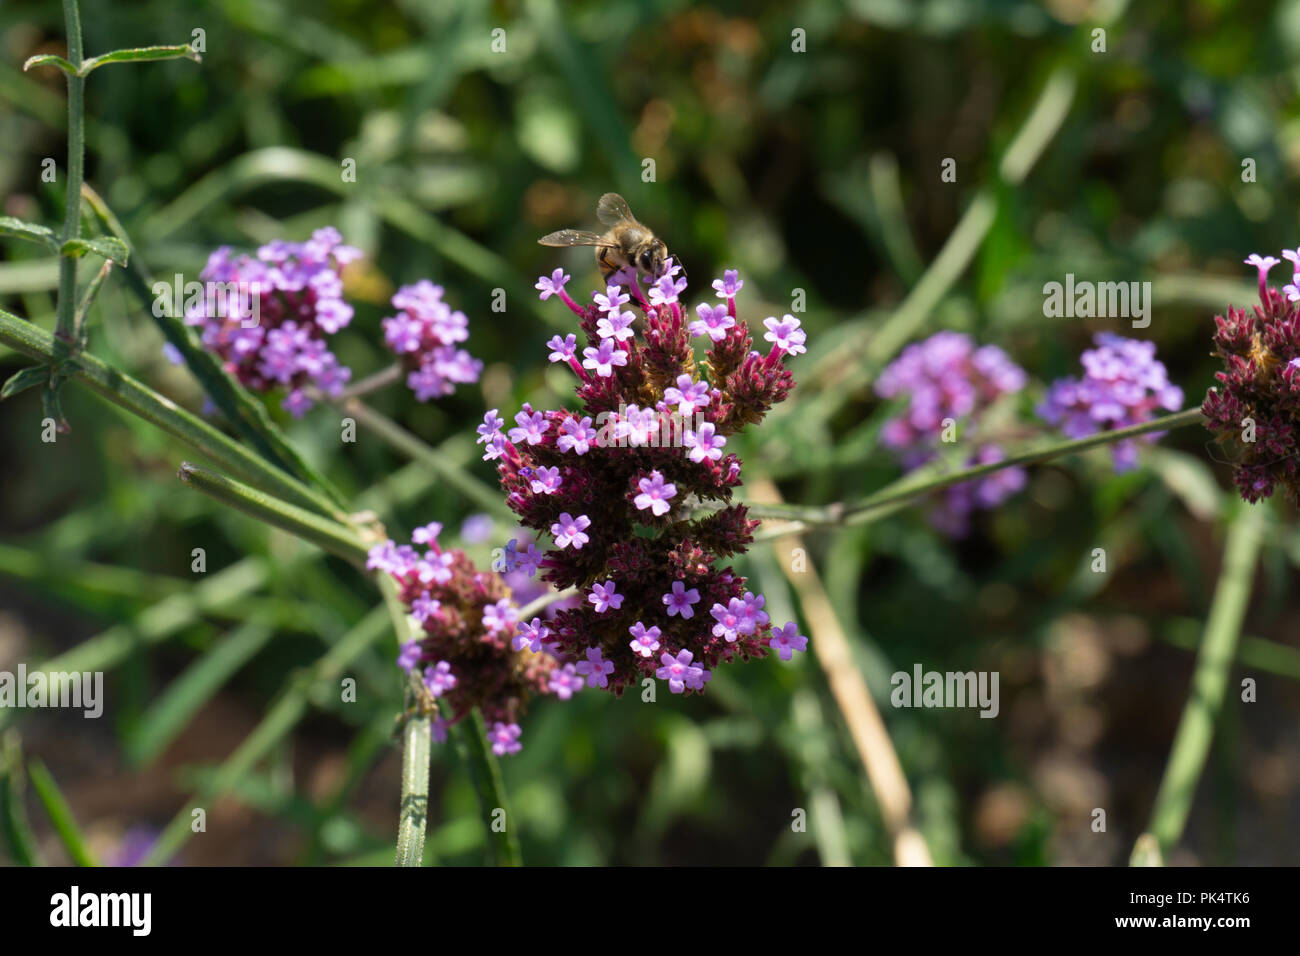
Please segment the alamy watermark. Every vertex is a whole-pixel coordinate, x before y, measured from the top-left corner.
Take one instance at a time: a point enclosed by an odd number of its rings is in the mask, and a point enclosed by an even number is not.
[[[82,709],[86,718],[95,719],[103,714],[103,672],[47,672],[42,670],[28,671],[25,664],[19,663],[17,673],[0,670],[0,709],[47,708],[61,708]]]
[[[172,282],[156,281],[151,288],[154,296],[153,313],[156,317],[179,317],[198,316],[238,320],[243,328],[254,328],[260,324],[260,312],[262,283],[258,281],[201,282],[194,280],[185,282],[183,274],[177,273]]]
[[[999,672],[950,672],[924,671],[922,665],[917,662],[911,672],[897,671],[891,677],[891,703],[898,708],[980,708],[980,718],[996,718],[1000,712],[999,691]]]
[[[1064,283],[1053,281],[1045,283],[1043,287],[1044,302],[1043,315],[1049,318],[1129,318],[1133,328],[1146,329],[1151,322],[1152,286],[1151,281],[1109,282],[1076,281],[1073,273],[1067,273]]]

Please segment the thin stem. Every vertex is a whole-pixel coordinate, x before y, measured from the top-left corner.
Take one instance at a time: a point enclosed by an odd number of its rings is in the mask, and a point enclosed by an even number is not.
[[[407,722],[404,734],[404,748],[400,812],[396,856],[396,866],[422,866],[428,810],[428,794],[431,748],[431,722],[427,714],[410,717]]]
[[[259,520],[280,528],[354,563],[361,564],[365,562],[368,549],[358,534],[349,527],[324,518],[237,481],[187,462],[183,462],[177,475],[186,484]]]
[[[128,375],[113,368],[94,356],[82,352],[70,366],[69,377],[85,385],[104,399],[151,423],[245,480],[252,482],[283,499],[334,520],[342,520],[343,513],[318,493],[197,417]],[[59,344],[48,332],[0,309],[0,343],[49,366],[58,362]]]
[[[401,363],[394,363],[363,379],[343,391],[338,400],[343,401],[361,397],[401,380],[402,368]]]
[[[511,816],[506,798],[504,784],[496,757],[488,745],[484,720],[476,708],[469,716],[454,725],[463,754],[467,761],[478,797],[488,835],[489,850],[496,866],[522,866],[519,846],[515,831],[515,822]]]
[[[519,610],[519,619],[526,621],[553,603],[575,596],[580,592],[574,586],[562,590],[549,592],[540,596]]]
[[[1241,628],[1252,587],[1254,572],[1269,509],[1262,505],[1242,505],[1236,513],[1229,528],[1221,573],[1215,590],[1188,697],[1175,736],[1165,773],[1156,797],[1149,829],[1165,855],[1182,835],[1222,707]]]
[[[492,513],[507,520],[516,520],[499,493],[486,484],[447,460],[436,449],[389,418],[358,399],[352,399],[340,403],[341,410],[360,424],[374,432],[383,440],[395,449],[413,459],[425,463],[463,494]]]
[[[922,495],[954,485],[977,479],[1008,468],[1045,462],[1085,450],[1151,433],[1201,423],[1203,417],[1199,408],[1193,408],[1126,428],[1100,432],[1083,438],[1056,442],[1008,456],[997,462],[975,466],[946,474],[934,475],[931,469],[921,469],[852,504],[836,503],[825,506],[802,506],[747,504],[749,514],[760,519],[793,521],[796,527],[773,532],[775,537],[813,527],[850,526],[869,522]],[[710,504],[699,510],[714,510],[717,506]]]
[[[68,144],[66,204],[64,226],[60,238],[63,242],[76,237],[80,234],[81,200],[81,188],[84,174],[84,77],[80,75],[67,75],[68,101]],[[63,254],[59,261],[59,272],[57,314],[57,337],[70,344],[74,338],[74,322],[76,301],[77,259]],[[63,0],[63,5],[68,44],[68,59],[79,71],[83,60],[83,41],[77,0]]]
[[[805,549],[799,537],[792,537],[774,548],[783,572],[799,597],[811,634],[810,646],[827,679],[833,696],[849,730],[891,839],[894,858],[899,866],[929,866],[932,862],[925,840],[912,822],[912,796],[901,764],[879,711],[856,664],[847,638],[816,571],[809,566],[796,573],[795,549]],[[780,492],[773,483],[763,478],[755,484],[755,493],[780,501]]]

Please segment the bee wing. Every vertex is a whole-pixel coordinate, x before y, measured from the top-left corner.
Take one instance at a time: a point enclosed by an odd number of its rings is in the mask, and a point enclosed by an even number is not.
[[[613,244],[600,235],[595,233],[570,229],[564,229],[549,234],[539,239],[539,244],[554,247],[591,246],[612,246]]]
[[[637,222],[626,201],[618,194],[610,192],[603,195],[598,202],[597,217],[603,224],[611,226],[624,221]]]

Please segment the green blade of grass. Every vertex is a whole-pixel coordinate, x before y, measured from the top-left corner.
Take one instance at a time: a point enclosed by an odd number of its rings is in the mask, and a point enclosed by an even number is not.
[[[35,791],[63,845],[76,865],[86,867],[99,866],[65,798],[43,762],[34,758],[28,763],[28,775]]]

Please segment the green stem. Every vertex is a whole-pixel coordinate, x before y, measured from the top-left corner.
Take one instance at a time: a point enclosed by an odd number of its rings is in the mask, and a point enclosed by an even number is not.
[[[574,586],[557,591],[553,591],[543,594],[526,605],[519,611],[519,619],[526,621],[552,604],[574,596],[580,592]]]
[[[203,421],[133,378],[113,368],[94,356],[82,352],[70,366],[70,377],[84,384],[101,397],[151,423],[246,480],[258,484],[279,497],[331,519],[342,520],[344,514],[321,495]],[[0,309],[0,343],[49,366],[58,362],[59,351],[55,339],[46,331]]]
[[[389,418],[358,399],[349,399],[339,405],[343,413],[375,433],[393,448],[411,458],[426,464],[457,490],[493,514],[506,520],[514,521],[516,517],[505,504],[501,494],[488,485],[449,461],[436,449]]]
[[[280,528],[354,563],[364,564],[368,549],[363,541],[351,528],[298,507],[222,475],[185,461],[177,474],[184,483],[259,520]]]
[[[63,242],[76,237],[80,234],[80,210],[81,189],[84,173],[84,77],[79,75],[67,75],[68,101],[68,146],[66,203],[64,227],[60,238]],[[59,261],[59,277],[57,311],[57,333],[60,340],[69,343],[73,342],[76,292],[77,259],[63,254]],[[82,33],[77,0],[63,0],[68,46],[68,59],[79,71],[83,58]]]
[[[1008,456],[1001,461],[972,467],[942,475],[910,475],[853,504],[838,503],[820,507],[754,504],[747,506],[751,517],[798,522],[799,527],[781,530],[781,534],[794,533],[809,527],[848,526],[865,523],[877,517],[879,512],[936,490],[980,478],[1007,468],[1044,462],[1103,445],[1201,422],[1203,417],[1199,408],[1193,408],[1125,428],[1105,431],[1083,438],[1057,442]],[[710,505],[700,510],[713,510],[715,506]]]
[[[83,867],[94,867],[99,865],[90,849],[69,805],[44,763],[38,759],[32,759],[28,765],[28,776],[57,834],[75,865]]]
[[[396,853],[396,866],[422,866],[428,810],[428,794],[431,748],[431,722],[427,715],[411,717],[407,722],[404,734],[404,748],[399,826]]]
[[[1251,590],[1257,557],[1261,546],[1268,508],[1261,505],[1242,505],[1229,527],[1221,573],[1215,590],[1188,697],[1175,736],[1165,773],[1156,797],[1149,829],[1165,855],[1182,835],[1223,704],[1230,671]]]
[[[496,757],[488,745],[484,720],[476,708],[470,715],[454,725],[463,754],[467,761],[478,797],[488,835],[489,850],[496,866],[522,866],[519,846],[515,831],[515,822],[511,816],[506,797],[504,784]]]

